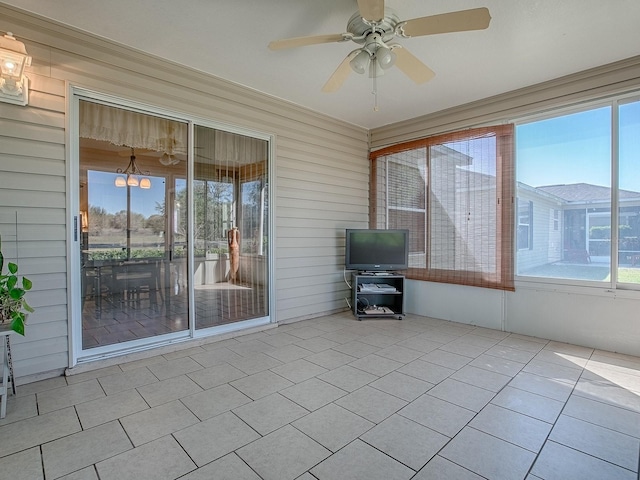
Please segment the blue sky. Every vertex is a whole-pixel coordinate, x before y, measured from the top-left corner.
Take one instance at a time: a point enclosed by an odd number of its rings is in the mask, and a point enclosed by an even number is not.
[[[88,175],[88,200],[90,206],[98,206],[106,209],[108,213],[115,213],[126,209],[126,188],[119,188],[114,186],[114,182],[117,174],[108,172],[101,172],[89,170]],[[131,188],[131,204],[133,213],[140,213],[147,217],[159,213],[156,209],[156,202],[160,203],[164,203],[165,187],[164,178],[160,177],[149,176],[151,183],[151,189]]]
[[[611,185],[611,107],[604,107],[587,111],[517,126],[516,131],[517,165],[517,180],[534,187],[556,184],[588,183],[607,187]],[[623,105],[620,109],[620,181],[620,188],[636,191],[640,191],[640,155],[640,102]]]
[[[603,186],[610,186],[611,180],[610,168],[611,148],[610,107],[575,114],[516,126],[517,180],[533,187],[557,184],[587,183]]]

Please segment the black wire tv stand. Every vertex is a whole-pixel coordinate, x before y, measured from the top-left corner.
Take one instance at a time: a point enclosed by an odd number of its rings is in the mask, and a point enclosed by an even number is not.
[[[405,314],[404,309],[404,275],[386,272],[353,272],[352,277],[352,310],[355,317],[359,320],[366,318],[382,317],[402,319]]]

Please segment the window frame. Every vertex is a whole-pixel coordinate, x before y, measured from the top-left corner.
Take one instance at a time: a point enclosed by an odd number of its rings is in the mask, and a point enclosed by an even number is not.
[[[579,103],[571,103],[560,105],[555,108],[547,108],[542,111],[533,112],[509,119],[514,125],[516,131],[518,126],[607,107],[611,108],[611,139],[610,177],[611,199],[610,207],[611,227],[610,272],[609,281],[596,281],[574,278],[561,278],[519,275],[517,269],[517,257],[519,249],[514,249],[514,277],[516,285],[532,285],[542,286],[547,285],[553,289],[560,288],[569,291],[586,287],[604,289],[608,291],[625,291],[636,292],[640,291],[640,284],[624,283],[619,282],[618,277],[619,261],[613,261],[617,258],[619,251],[619,240],[618,235],[620,211],[619,196],[619,180],[618,176],[620,159],[618,150],[619,136],[618,120],[620,107],[626,104],[640,102],[640,90],[637,89],[598,97]],[[516,146],[514,154],[514,181],[517,185],[517,171],[519,167]],[[564,218],[560,213],[560,230],[565,231]],[[514,144],[517,145],[518,139],[514,130]],[[514,191],[517,196],[517,186]]]
[[[533,200],[525,200],[520,197],[516,197],[516,214],[517,218],[516,227],[516,250],[533,250],[533,230],[534,226],[533,217]],[[525,225],[527,228],[527,243],[525,247],[520,247],[520,227]],[[521,220],[522,215],[520,211],[521,206],[519,202],[526,202],[527,206],[527,217],[528,223],[522,223]]]
[[[196,329],[193,286],[189,286],[189,328],[186,332],[170,333],[156,339],[143,338],[92,349],[82,349],[82,309],[80,300],[82,296],[81,269],[81,256],[77,254],[80,241],[77,228],[79,219],[80,205],[79,193],[74,186],[80,184],[79,164],[80,126],[79,101],[86,101],[103,104],[147,115],[159,116],[174,121],[187,123],[189,136],[188,167],[186,177],[170,177],[172,182],[180,179],[185,181],[190,204],[187,216],[188,232],[193,232],[193,167],[195,152],[193,146],[193,131],[196,126],[218,129],[227,133],[243,135],[267,142],[266,173],[266,185],[275,178],[275,135],[248,128],[228,125],[217,120],[175,110],[169,107],[163,107],[159,101],[149,104],[69,84],[68,88],[69,134],[68,142],[69,158],[66,169],[69,194],[67,223],[75,228],[68,228],[67,241],[67,267],[70,274],[67,302],[69,309],[69,365],[73,366],[82,363],[124,354],[131,351],[150,350],[177,340],[202,338],[221,334],[238,329],[237,324],[221,324],[210,328]],[[265,247],[267,311],[266,316],[243,321],[243,328],[265,325],[275,321],[275,283],[274,242],[270,241]],[[270,240],[275,235],[275,206],[270,206],[273,212],[264,228]],[[194,249],[191,245],[187,251],[186,260],[189,273],[194,271]]]

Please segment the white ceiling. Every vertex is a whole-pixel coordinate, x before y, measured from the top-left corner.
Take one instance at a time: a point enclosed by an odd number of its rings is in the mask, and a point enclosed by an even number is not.
[[[394,9],[402,20],[476,7],[489,7],[492,19],[487,30],[402,39],[397,41],[436,72],[434,80],[417,86],[394,67],[378,80],[379,111],[373,112],[372,80],[365,76],[352,73],[337,93],[322,93],[321,88],[340,62],[357,45],[351,42],[316,45],[272,52],[266,47],[271,40],[293,37],[346,32],[347,19],[358,10],[356,0],[3,0],[4,4],[12,5],[138,49],[232,81],[366,128],[373,128],[459,105],[640,54],[640,0],[386,0],[386,6]]]

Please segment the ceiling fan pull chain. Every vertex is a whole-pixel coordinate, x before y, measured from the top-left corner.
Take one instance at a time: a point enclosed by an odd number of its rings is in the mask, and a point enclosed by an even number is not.
[[[379,111],[378,101],[377,86],[377,77],[374,73],[373,78],[373,89],[372,93],[374,96],[374,104],[373,111]],[[372,60],[375,61],[375,60],[376,59]]]

